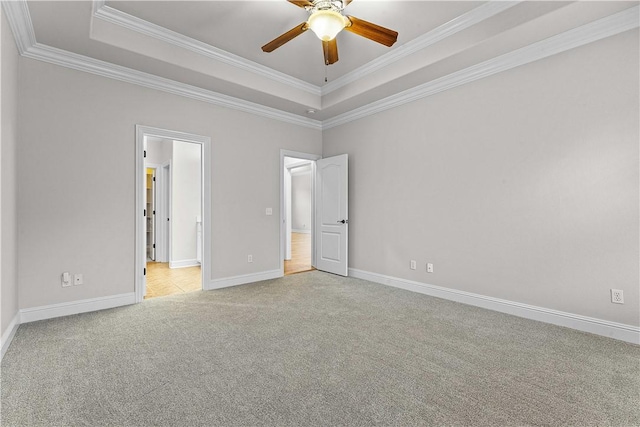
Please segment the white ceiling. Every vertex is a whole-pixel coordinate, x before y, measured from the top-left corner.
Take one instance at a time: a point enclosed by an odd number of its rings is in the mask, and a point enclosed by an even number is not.
[[[262,53],[261,46],[297,25],[306,21],[309,15],[305,10],[283,0],[272,1],[154,2],[152,7],[147,2],[133,1],[109,1],[108,5],[135,16],[188,36],[237,55],[316,85],[323,85],[325,69],[321,41],[311,32],[305,33],[271,53]],[[336,78],[363,65],[475,7],[484,2],[456,2],[376,1],[356,0],[345,9],[345,13],[373,22],[391,29],[402,28],[396,44],[390,48],[345,31],[338,35],[339,61],[327,68],[330,78]]]
[[[189,91],[201,91],[211,97],[255,108],[253,102],[273,114],[294,115],[311,122],[327,121],[390,98],[441,80],[518,50],[625,10],[639,6],[637,1],[568,2],[560,1],[535,2],[405,1],[353,0],[344,13],[399,31],[398,43],[389,48],[347,32],[338,35],[339,62],[325,68],[320,42],[310,30],[271,53],[263,53],[259,47],[307,19],[307,12],[283,0],[237,1],[50,1],[28,2],[28,10],[38,44],[83,56],[74,58],[89,58],[177,82]],[[312,116],[307,113],[308,108],[317,110]]]

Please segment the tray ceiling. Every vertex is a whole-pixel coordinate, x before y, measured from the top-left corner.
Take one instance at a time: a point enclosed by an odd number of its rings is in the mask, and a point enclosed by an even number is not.
[[[243,106],[248,111],[263,109],[275,116],[299,118],[300,122],[320,126],[398,97],[411,98],[411,92],[429,94],[428,86],[438,87],[462,73],[470,73],[478,67],[512,57],[512,67],[518,65],[517,52],[535,52],[535,46],[546,43],[555,46],[578,30],[585,43],[637,27],[638,1],[543,2],[391,1],[353,0],[344,13],[399,31],[398,41],[391,49],[345,31],[338,35],[339,62],[327,67],[323,63],[321,43],[310,30],[271,53],[262,52],[260,46],[307,19],[306,11],[283,0],[256,1],[53,1],[27,2],[27,9],[10,5],[14,22],[24,18],[24,27],[32,25],[37,43],[30,57],[44,56],[36,47],[46,48],[48,55],[64,56],[80,62],[85,58],[99,68],[115,67],[114,76],[131,71],[140,79],[151,76],[167,87],[174,85],[187,92],[202,92],[202,100],[214,99]],[[566,44],[565,50],[581,44]]]

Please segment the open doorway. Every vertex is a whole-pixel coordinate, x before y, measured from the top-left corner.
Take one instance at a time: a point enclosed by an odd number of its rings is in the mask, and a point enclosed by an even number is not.
[[[210,224],[210,183],[209,138],[177,132],[138,126],[136,136],[139,155],[137,166],[137,184],[138,214],[142,216],[143,221],[136,221],[136,301],[145,299],[200,290],[206,286],[205,280],[210,277],[209,248],[206,239]]]
[[[202,290],[201,267],[201,248],[202,188],[202,148],[200,144],[170,139],[145,136],[146,154],[145,160],[146,176],[146,203],[147,283],[144,299]]]
[[[281,262],[283,275],[291,274],[313,270],[315,265],[314,254],[314,188],[315,162],[320,156],[281,150],[281,200],[282,223],[281,232]]]

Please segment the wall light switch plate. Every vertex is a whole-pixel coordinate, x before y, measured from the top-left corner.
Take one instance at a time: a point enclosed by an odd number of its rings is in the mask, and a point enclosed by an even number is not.
[[[414,260],[410,260],[410,269],[412,270],[416,270],[417,266],[416,268],[416,261]]]
[[[273,214],[272,208],[266,208],[266,215],[269,216]]]
[[[434,272],[434,268],[432,263],[428,263],[427,266],[427,271],[428,273],[432,273]]]

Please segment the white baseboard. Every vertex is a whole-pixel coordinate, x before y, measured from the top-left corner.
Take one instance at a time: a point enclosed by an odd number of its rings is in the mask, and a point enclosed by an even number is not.
[[[197,259],[186,259],[188,260],[170,261],[169,264],[169,268],[183,268],[187,267],[200,266],[200,261],[199,263]]]
[[[356,278],[432,296],[480,307],[538,321],[557,325],[612,338],[640,345],[640,327],[564,312],[486,296],[442,287],[378,274],[355,269],[349,269],[349,275]]]
[[[296,233],[311,234],[311,230],[309,229],[292,229],[292,232]]]
[[[250,283],[282,277],[282,271],[279,269],[268,271],[255,273],[211,280],[202,288],[205,290],[211,290],[234,286]]]
[[[127,305],[135,304],[135,293],[130,293],[82,300],[24,309],[20,310],[20,323],[25,323],[76,314],[101,310]]]
[[[11,343],[16,332],[20,324],[19,319],[20,321],[20,314],[18,311],[10,323],[6,330],[2,335],[1,340],[1,347],[0,360],[2,360]]]

